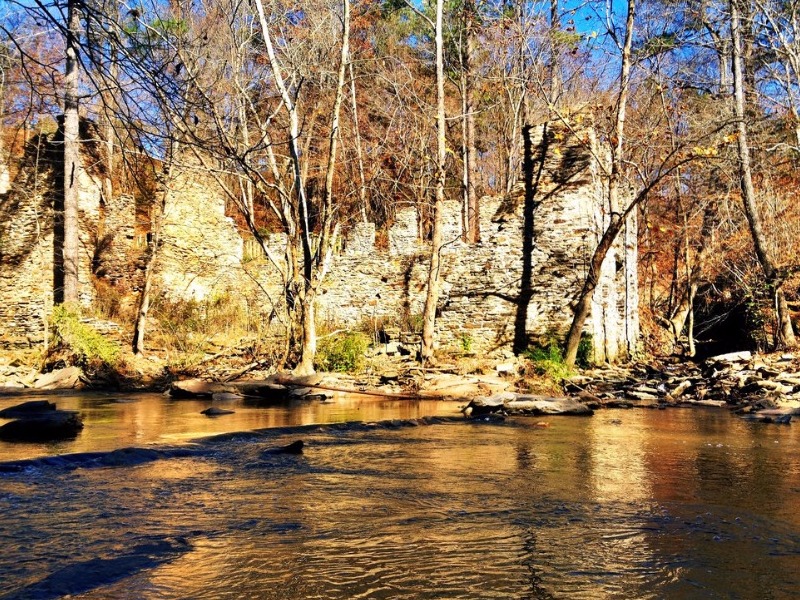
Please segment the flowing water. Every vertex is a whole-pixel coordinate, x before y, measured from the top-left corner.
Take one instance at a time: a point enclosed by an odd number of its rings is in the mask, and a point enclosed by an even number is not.
[[[131,445],[130,434],[158,443],[154,450],[103,452],[48,458],[52,448],[19,453],[0,472],[0,597],[13,598],[261,598],[290,599],[319,598],[795,598],[800,590],[800,435],[796,426],[749,424],[719,410],[606,411],[589,418],[550,417],[548,427],[536,426],[541,419],[515,418],[500,424],[465,422],[453,416],[430,418],[427,413],[454,413],[457,405],[342,399],[330,404],[258,409],[243,428],[270,426],[279,428],[175,444],[189,434],[210,433],[204,427],[230,428],[222,419],[178,426],[169,411],[186,412],[188,405],[157,399],[164,408],[157,420],[140,414],[140,422],[161,423],[157,434],[133,434],[139,420],[122,409],[126,425],[88,426],[70,452],[87,450],[91,433],[111,428],[121,439],[96,451]],[[270,450],[300,438],[307,442],[303,455],[277,454]],[[357,420],[365,423],[313,424]]]

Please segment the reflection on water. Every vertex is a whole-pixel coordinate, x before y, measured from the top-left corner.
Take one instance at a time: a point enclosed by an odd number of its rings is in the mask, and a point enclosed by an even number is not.
[[[251,398],[213,403],[209,400],[174,400],[160,394],[117,395],[98,393],[84,393],[76,395],[45,397],[60,409],[78,410],[84,418],[85,430],[74,440],[43,444],[17,444],[0,441],[0,462],[42,456],[81,452],[107,451],[123,447],[162,443],[176,443],[222,433],[280,427],[355,421],[368,421],[386,418],[410,419],[431,415],[458,414],[459,405],[454,402],[394,400],[364,395],[347,395],[337,393],[331,402],[301,401],[268,404],[264,399]],[[210,418],[199,413],[212,405],[234,410],[234,414]],[[43,397],[0,397],[0,409],[34,399],[39,400]],[[0,418],[0,425],[8,421]]]
[[[540,429],[524,418],[500,425],[453,422],[417,426],[329,427],[202,442],[196,454],[122,468],[85,468],[67,471],[35,466],[22,473],[0,476],[0,545],[0,593],[16,597],[152,598],[792,598],[800,585],[800,439],[796,427],[756,426],[732,418],[726,411],[604,411],[591,418],[549,418],[550,428]],[[306,453],[297,457],[264,452],[301,436],[307,443]]]

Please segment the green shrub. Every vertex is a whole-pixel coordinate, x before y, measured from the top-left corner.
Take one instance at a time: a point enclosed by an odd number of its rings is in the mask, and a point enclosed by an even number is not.
[[[460,342],[461,348],[464,353],[471,353],[473,348],[474,341],[471,335],[467,333],[462,333],[460,337]]]
[[[524,354],[533,364],[534,370],[536,374],[547,377],[557,382],[567,378],[572,374],[570,369],[564,362],[563,353],[556,338],[550,338],[545,344],[535,345],[526,350]]]
[[[339,334],[324,338],[319,341],[316,359],[316,365],[319,370],[331,372],[357,372],[362,369],[365,359],[365,353],[370,345],[368,336],[360,332],[349,332],[343,334]]]
[[[120,355],[120,347],[115,343],[107,339],[90,325],[81,321],[79,309],[63,304],[54,307],[51,319],[51,326],[57,342],[69,347],[77,356],[79,361],[86,363],[97,361],[110,365],[116,364]]]

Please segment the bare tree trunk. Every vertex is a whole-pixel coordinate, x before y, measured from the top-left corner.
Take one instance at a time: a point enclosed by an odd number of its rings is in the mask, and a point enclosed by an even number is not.
[[[469,235],[469,166],[467,136],[467,107],[466,90],[468,85],[465,66],[465,59],[463,53],[460,59],[462,66],[460,77],[462,118],[461,116],[462,134],[462,146],[461,150],[462,162],[462,240],[468,243]]]
[[[133,337],[132,350],[134,354],[142,354],[145,348],[144,343],[150,306],[152,287],[160,240],[161,226],[169,198],[173,167],[171,157],[159,194],[160,200],[155,207],[156,213],[151,219],[152,236],[151,241],[152,248],[145,269],[145,274],[142,291],[140,297]],[[173,157],[176,149],[171,150]]]
[[[345,80],[349,56],[349,41],[350,7],[349,0],[343,0],[342,41],[337,87],[331,119],[328,158],[326,172],[322,217],[323,222],[315,256],[316,272],[312,273],[307,267],[302,298],[302,340],[300,361],[295,370],[296,374],[309,374],[314,372],[314,359],[316,354],[317,342],[315,318],[315,306],[316,290],[324,275],[329,257],[327,256],[334,243],[337,229],[334,225],[335,215],[333,200],[333,189],[339,134],[339,124],[341,108],[344,97]]]
[[[437,105],[437,171],[433,212],[433,225],[431,245],[431,253],[423,315],[423,326],[421,350],[421,359],[423,363],[433,362],[435,334],[435,321],[439,295],[440,254],[442,245],[442,209],[444,201],[446,150],[446,130],[444,84],[443,37],[443,0],[437,0],[436,5],[435,38]]]
[[[611,171],[608,185],[609,207],[609,223],[591,259],[587,276],[576,307],[575,312],[565,343],[565,363],[570,367],[574,366],[585,322],[589,315],[592,297],[599,281],[602,264],[616,237],[621,230],[628,212],[622,215],[619,199],[619,189],[623,163],[624,133],[632,56],[632,46],[634,19],[636,7],[635,0],[628,0],[625,36],[622,52],[619,93],[617,100],[617,110],[611,161]]]
[[[311,284],[312,264],[312,246],[310,238],[309,213],[298,143],[300,127],[298,113],[293,99],[285,83],[282,70],[275,53],[266,14],[262,0],[254,0],[259,22],[270,67],[284,107],[289,118],[288,145],[296,195],[300,242],[303,252],[303,282],[299,285],[304,287]],[[308,307],[308,301],[313,302],[314,296],[299,292],[298,299],[301,304],[301,318],[302,334],[300,363],[297,368],[299,373],[313,372],[313,363],[316,345],[315,323],[307,317],[313,314],[313,307]]]
[[[466,201],[467,243],[474,244],[480,242],[480,228],[479,201],[476,191],[477,164],[474,87],[474,71],[473,67],[476,51],[475,47],[476,9],[475,0],[466,0],[464,4],[466,49],[463,57],[464,91],[465,149]]]
[[[104,107],[104,111],[103,136],[106,150],[105,154],[106,164],[106,174],[103,183],[103,196],[106,204],[112,201],[113,193],[114,148],[114,139],[115,133],[113,116],[116,112],[114,93],[110,90],[105,90],[101,95]],[[115,51],[113,45],[109,44],[109,50],[111,57],[111,63],[109,66],[109,80],[116,81],[118,77],[118,69],[116,61]]]
[[[756,196],[753,184],[747,125],[745,118],[745,87],[742,51],[742,29],[740,19],[740,8],[737,0],[730,0],[732,49],[733,54],[734,115],[737,122],[737,140],[739,159],[740,181],[744,209],[757,257],[764,273],[767,285],[774,296],[778,325],[776,336],[776,344],[780,346],[792,347],[796,345],[796,341],[782,288],[783,282],[769,254],[759,211],[756,202]]]
[[[707,259],[713,247],[713,232],[716,207],[712,202],[705,207],[702,226],[699,237],[701,245],[692,260],[689,250],[688,231],[685,211],[682,215],[684,220],[684,265],[686,273],[686,285],[682,292],[667,324],[673,336],[676,343],[686,323],[688,328],[690,356],[694,356],[693,349],[694,345],[693,332],[693,313],[694,301],[705,267]]]
[[[559,45],[557,35],[560,33],[561,27],[559,0],[550,0],[550,49],[551,53],[549,103],[551,116],[557,113],[557,105],[562,93],[562,86],[559,51]]]
[[[351,106],[353,117],[359,175],[359,196],[361,217],[362,221],[366,223],[368,219],[367,213],[368,203],[366,192],[366,185],[362,146],[358,116],[358,109],[356,93],[356,87],[351,60],[348,64],[350,83],[350,92]]]
[[[1,118],[0,120],[0,195],[8,193],[10,183],[10,177],[5,147],[5,129]],[[5,69],[0,68],[0,115],[5,115],[5,96],[6,84],[5,75],[6,77]]]
[[[63,279],[63,302],[76,304],[79,300],[78,264],[79,260],[79,224],[78,201],[80,162],[78,99],[78,62],[77,58],[80,21],[77,0],[68,0],[67,15],[66,63],[64,81],[64,121],[63,125],[64,141],[63,151],[64,161],[63,199],[64,213],[64,235],[62,257]]]

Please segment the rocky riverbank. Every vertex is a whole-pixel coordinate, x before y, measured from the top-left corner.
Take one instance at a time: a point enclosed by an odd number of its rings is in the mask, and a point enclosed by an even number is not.
[[[800,357],[793,353],[757,354],[745,351],[715,356],[701,362],[652,362],[587,370],[565,382],[565,393],[576,396],[594,407],[643,408],[664,408],[672,406],[709,406],[726,407],[745,418],[758,421],[789,423],[793,415],[800,415]]]
[[[170,383],[162,377],[144,378],[154,390],[170,389],[174,397],[208,397],[228,393],[277,399],[301,398],[326,400],[334,391],[400,398],[448,398],[472,404],[473,413],[588,414],[599,408],[658,408],[696,406],[726,407],[745,418],[767,422],[787,423],[800,413],[800,357],[792,353],[760,354],[738,352],[713,357],[701,362],[663,360],[586,369],[560,383],[562,389],[553,389],[552,382],[532,379],[526,359],[506,357],[482,368],[480,373],[469,373],[469,366],[463,363],[427,370],[412,362],[387,362],[378,370],[354,376],[322,373],[303,378],[251,368],[242,373],[230,368],[224,378],[211,371],[194,378]],[[106,387],[107,381],[94,381],[74,366],[38,375],[22,365],[0,365],[0,394],[32,394],[84,387]]]

